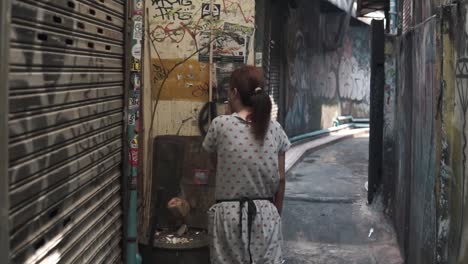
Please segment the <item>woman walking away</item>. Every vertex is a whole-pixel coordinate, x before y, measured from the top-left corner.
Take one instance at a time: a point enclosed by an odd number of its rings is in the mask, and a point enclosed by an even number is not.
[[[282,260],[281,246],[282,242],[281,221],[280,215],[283,203],[285,184],[284,170],[285,152],[291,145],[282,127],[275,121],[271,121],[271,111],[272,105],[269,97],[263,87],[263,77],[261,71],[252,66],[246,66],[234,71],[231,77],[229,93],[229,106],[234,114],[221,116],[214,119],[203,144],[204,148],[208,151],[214,153],[217,161],[216,188],[215,195],[217,202],[209,211],[209,227],[211,242],[211,264],[280,264]]]

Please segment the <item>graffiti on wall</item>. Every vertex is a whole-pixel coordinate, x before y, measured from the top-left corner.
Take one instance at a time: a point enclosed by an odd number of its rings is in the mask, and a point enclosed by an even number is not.
[[[166,1],[160,0],[151,0],[149,12],[151,17],[149,37],[152,43],[152,65],[151,70],[152,86],[154,97],[164,100],[187,100],[204,102],[208,100],[210,47],[213,47],[212,51],[214,62],[218,64],[247,63],[251,57],[252,39],[254,32],[253,20],[255,9],[254,1],[238,0],[230,0],[214,1],[213,5],[208,1],[194,0]],[[217,84],[215,79],[213,86],[223,86],[223,83]]]
[[[459,255],[460,255],[466,242],[462,239],[465,235],[465,216],[466,212],[465,208],[467,203],[466,198],[467,172],[466,168],[467,164],[468,149],[467,148],[468,144],[467,137],[467,122],[468,100],[468,57],[459,57],[456,63],[456,68],[455,72],[456,76],[456,97],[458,102],[457,106],[458,110],[461,115],[461,137],[462,141],[461,154],[461,176],[458,182],[459,184],[460,201],[459,239],[458,237],[459,245]]]
[[[161,82],[165,81],[165,85],[171,89],[163,89],[160,94],[159,99],[162,100],[170,100],[174,99],[206,102],[208,100],[209,76],[209,65],[205,63],[199,62],[196,60],[189,60],[177,67],[166,77],[164,67],[171,68],[178,62],[178,60],[172,59],[152,59],[151,70],[151,84],[153,88],[153,95],[158,95],[158,87],[161,87]]]
[[[155,15],[154,13],[153,18],[159,18],[162,20],[170,20],[174,21],[176,20],[187,21],[193,19],[193,12],[195,8],[191,0],[177,0],[173,1],[169,0],[152,0],[151,3],[155,10]]]
[[[444,170],[448,175],[449,187],[447,191],[447,196],[450,202],[448,212],[450,219],[448,223],[449,234],[448,243],[448,251],[446,255],[448,259],[448,263],[464,263],[468,261],[468,206],[467,191],[468,181],[467,177],[468,147],[468,129],[467,125],[468,103],[468,3],[464,0],[458,7],[458,12],[460,16],[448,18],[455,29],[445,32],[447,37],[453,40],[453,45],[455,49],[455,60],[450,60],[449,66],[445,67],[444,78],[446,81],[444,92],[444,135],[446,142],[444,149],[446,154],[444,157]],[[447,45],[447,49],[452,47]]]
[[[230,23],[238,24],[240,27],[247,26],[253,29],[254,15],[254,1],[236,0],[231,1],[225,0],[215,2],[211,11],[211,3],[203,2],[200,0],[182,0],[178,1],[160,0],[152,0],[149,12],[153,19],[150,21],[151,27],[151,36],[153,40],[157,42],[166,55],[173,58],[182,58],[189,55],[193,52],[193,48],[197,49],[203,45],[198,42],[206,40],[207,32],[211,32],[212,36],[222,37],[226,40],[236,39],[237,35],[228,39],[229,34],[223,34]]]
[[[386,43],[385,76],[384,99],[384,136],[390,138],[388,139],[393,140],[394,135],[395,117],[395,100],[396,86],[397,80],[396,78],[397,68],[393,44],[389,39]]]
[[[286,130],[290,135],[303,133],[332,126],[334,120],[322,112],[322,105],[335,106],[337,114],[348,115],[353,115],[357,117],[368,117],[370,97],[370,49],[369,30],[368,26],[351,26],[344,34],[342,45],[332,51],[324,50],[321,44],[325,39],[329,39],[332,33],[326,32],[320,26],[321,21],[328,21],[325,23],[337,23],[336,19],[325,14],[321,14],[318,3],[299,1],[302,7],[291,11],[287,26],[287,63],[288,89],[286,123]]]

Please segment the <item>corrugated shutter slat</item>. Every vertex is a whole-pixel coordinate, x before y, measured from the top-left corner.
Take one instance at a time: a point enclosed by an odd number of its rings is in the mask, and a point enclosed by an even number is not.
[[[13,0],[9,83],[10,87],[9,140],[10,220],[12,263],[57,263],[120,263],[123,219],[121,189],[122,180],[124,89],[124,3],[120,1],[103,0],[99,1],[87,0]]]

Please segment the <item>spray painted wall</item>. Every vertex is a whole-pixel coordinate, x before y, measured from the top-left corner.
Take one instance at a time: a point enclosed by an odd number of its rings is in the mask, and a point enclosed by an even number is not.
[[[297,8],[290,8],[286,31],[287,83],[286,118],[285,125],[288,135],[292,136],[332,126],[334,118],[341,115],[352,115],[356,117],[368,117],[369,113],[370,87],[370,56],[369,27],[363,24],[349,25],[349,19],[344,11],[337,11],[333,13],[320,13],[320,1],[303,1],[297,1]],[[335,45],[339,43],[336,47],[329,47]]]
[[[404,248],[406,262],[416,264],[435,263],[468,264],[468,214],[467,183],[468,131],[467,122],[468,104],[468,1],[463,1],[456,5],[448,5],[442,8],[438,17],[429,17],[431,8],[436,1],[425,1],[421,5],[425,7],[417,16],[418,26],[411,28],[400,38],[397,61],[396,113],[394,122],[396,135],[394,148],[396,165],[394,197],[395,210],[393,214],[401,246]],[[387,113],[391,114],[391,108],[385,108]],[[415,15],[413,10],[407,17]]]
[[[441,172],[441,189],[445,199],[447,209],[444,213],[444,231],[449,232],[443,256],[451,263],[459,264],[468,262],[468,201],[467,197],[468,187],[467,163],[468,151],[468,129],[467,125],[468,103],[468,1],[463,1],[457,6],[447,9],[444,18],[444,36],[443,40],[444,54],[444,84],[443,116],[444,142],[442,151]]]
[[[145,35],[146,39],[144,55],[144,86],[142,99],[144,110],[144,145],[146,149],[143,158],[144,173],[141,192],[143,199],[140,203],[139,238],[143,243],[147,243],[150,223],[151,207],[150,195],[152,186],[151,178],[152,140],[159,135],[195,136],[200,134],[197,122],[199,113],[204,104],[209,101],[210,69],[209,59],[211,42],[213,47],[214,70],[212,83],[215,88],[214,95],[224,96],[223,89],[227,86],[231,72],[237,67],[241,65],[254,63],[255,9],[255,0],[179,0],[146,0],[147,31]]]
[[[435,263],[436,257],[435,252],[437,241],[437,222],[436,218],[438,205],[435,191],[438,172],[438,153],[440,128],[437,101],[439,93],[439,70],[437,60],[437,47],[436,43],[437,19],[433,18],[402,36],[398,56],[398,88],[396,94],[396,119],[394,124],[396,128],[395,159],[396,170],[395,177],[395,208],[394,217],[400,244],[404,249],[406,263]],[[385,107],[386,111],[392,110]]]
[[[213,85],[221,87],[226,84],[226,76],[237,66],[254,61],[253,42],[255,16],[255,0],[215,0],[213,6],[213,16],[210,15],[210,1],[196,0],[180,0],[176,1],[162,0],[147,1],[149,24],[150,31],[147,39],[151,48],[146,56],[151,85],[147,85],[147,95],[153,104],[158,102],[156,114],[157,118],[154,122],[154,135],[169,134],[192,135],[197,134],[197,128],[192,121],[182,125],[183,120],[194,121],[197,114],[203,103],[208,102],[210,69],[209,62],[210,39],[213,43],[213,52],[218,78],[214,78]]]

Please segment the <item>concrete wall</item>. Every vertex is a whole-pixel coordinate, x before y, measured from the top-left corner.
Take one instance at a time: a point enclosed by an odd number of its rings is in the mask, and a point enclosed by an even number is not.
[[[439,86],[436,57],[436,43],[437,19],[432,19],[413,30],[403,37],[403,47],[400,51],[400,62],[399,73],[400,79],[397,97],[397,129],[398,133],[397,154],[398,173],[397,182],[397,206],[401,211],[398,215],[399,224],[397,227],[401,240],[404,236],[405,254],[408,263],[434,263],[437,231],[436,224],[436,213],[437,203],[434,191],[438,172],[437,170],[438,136],[440,132],[437,116],[437,98]]]
[[[395,210],[394,206],[395,188],[395,174],[397,170],[397,164],[394,158],[395,156],[395,148],[394,143],[396,135],[395,122],[396,124],[396,99],[398,75],[397,74],[397,61],[396,56],[398,53],[398,43],[395,37],[387,37],[385,45],[385,77],[384,100],[384,115],[383,138],[383,142],[382,146],[383,152],[382,160],[384,161],[382,164],[382,182],[385,187],[384,192],[384,202],[387,207],[387,213],[391,215]]]
[[[448,210],[441,211],[441,218],[444,222],[443,231],[448,233],[442,253],[449,263],[468,263],[468,201],[467,197],[468,183],[467,161],[468,153],[467,142],[468,129],[467,125],[468,101],[468,1],[462,1],[458,6],[446,9],[444,19],[444,32],[443,39],[444,61],[444,78],[445,84],[443,106],[443,129],[444,133],[441,166],[441,195]]]
[[[468,208],[466,171],[468,151],[466,147],[468,129],[466,123],[466,116],[468,108],[468,1],[463,1],[458,5],[449,6],[441,9],[440,16],[431,18],[431,10],[439,10],[433,6],[436,1],[423,1],[418,14],[410,14],[418,24],[398,39],[396,48],[393,53],[396,57],[397,79],[395,112],[391,107],[386,107],[386,125],[394,123],[394,155],[384,149],[384,154],[391,158],[387,162],[396,164],[395,178],[390,180],[390,184],[394,183],[393,195],[389,195],[390,203],[400,244],[404,250],[406,262],[414,264],[437,263],[459,264],[468,263]],[[392,141],[390,135],[391,129],[387,129],[384,138],[384,145],[391,145]],[[385,65],[391,68],[394,59],[389,56]],[[391,99],[392,95],[386,95],[386,99]],[[392,82],[390,77],[386,83]],[[390,119],[394,114],[395,120]],[[406,0],[403,6],[408,5]]]
[[[320,13],[320,1],[314,1],[298,0],[296,9],[290,7],[286,30],[286,59],[287,63],[286,72],[286,112],[285,125],[288,135],[292,136],[332,126],[334,118],[341,115],[352,115],[356,117],[369,117],[370,81],[370,56],[369,27],[363,24],[359,24],[349,27],[349,23],[343,11],[335,11],[331,13]],[[344,31],[340,31],[340,21],[345,21],[343,25]]]

